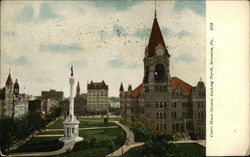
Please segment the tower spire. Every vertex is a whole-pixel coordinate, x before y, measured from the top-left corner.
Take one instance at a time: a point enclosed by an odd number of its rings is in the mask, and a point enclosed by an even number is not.
[[[157,18],[157,14],[156,7],[156,0],[155,1],[155,18]]]

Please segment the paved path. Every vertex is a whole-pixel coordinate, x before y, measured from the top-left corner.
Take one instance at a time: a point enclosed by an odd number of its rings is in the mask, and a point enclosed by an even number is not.
[[[95,127],[83,128],[79,128],[79,130],[89,130],[102,129],[116,128],[118,128],[118,126],[109,126],[105,127]],[[43,130],[46,132],[50,132],[51,130],[51,132],[56,131],[62,131],[65,129],[47,129]]]
[[[74,146],[74,142],[68,142],[63,144],[65,145],[60,149],[55,151],[45,152],[33,152],[17,153],[13,153],[5,156],[11,157],[15,157],[30,156],[48,156],[55,155],[59,154],[64,153],[68,150],[71,150]]]
[[[144,145],[144,142],[134,142],[134,134],[131,129],[130,129],[125,125],[124,125],[117,121],[112,121],[121,127],[126,133],[126,139],[127,139],[124,145],[112,153],[108,155],[107,156],[107,157],[116,156],[120,156],[122,155],[130,149],[136,147]]]
[[[176,144],[181,143],[196,143],[202,146],[206,147],[206,141],[204,140],[182,140],[184,141],[181,140],[179,141],[170,141],[167,143],[172,143]]]

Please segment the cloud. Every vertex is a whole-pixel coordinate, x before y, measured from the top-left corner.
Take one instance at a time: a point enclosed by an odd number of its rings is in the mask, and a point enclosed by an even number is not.
[[[118,58],[110,60],[107,62],[110,67],[113,68],[120,68],[124,67],[125,63],[124,62],[121,58]]]
[[[45,20],[49,20],[61,17],[53,11],[53,9],[49,3],[45,2],[45,3],[40,4],[39,9],[39,14],[38,16],[34,16],[34,10],[35,10],[33,6],[31,5],[27,5],[22,8],[17,14],[16,19],[16,21],[21,23],[32,22],[43,22]]]
[[[184,30],[183,30],[178,33],[177,34],[178,37],[181,38],[179,37],[184,37],[191,36],[193,34]]]
[[[119,37],[124,36],[125,32],[125,28],[122,26],[118,25],[114,25],[113,28],[113,33]]]
[[[23,7],[18,14],[16,18],[17,22],[29,22],[33,20],[34,11],[33,6],[29,5],[27,5]]]
[[[22,56],[16,57],[6,56],[4,60],[5,63],[9,65],[14,65],[18,66],[31,65],[31,62],[26,58],[28,57]]]
[[[48,3],[43,3],[40,5],[39,14],[39,19],[53,19],[59,17],[52,9],[50,4]]]
[[[9,37],[13,37],[17,35],[18,34],[14,31],[8,31],[4,32],[4,35]]]
[[[183,53],[185,54],[182,54],[175,58],[173,58],[173,62],[177,62],[175,63],[180,62],[184,62],[188,63],[197,61],[197,58],[196,58],[191,55],[187,53]]]
[[[114,1],[108,0],[110,1],[104,0],[98,0],[94,1],[94,6],[108,10],[124,11],[133,6],[141,3],[143,1],[137,0],[118,0]]]
[[[111,33],[107,31],[98,31],[98,33],[103,40],[112,38],[114,35]]]
[[[161,29],[162,35],[166,37],[170,35],[172,32],[172,30],[170,28],[166,27],[162,27]]]
[[[205,15],[205,0],[190,0],[192,1],[184,0],[176,0],[174,4],[174,10],[178,12],[180,12],[184,9],[186,9],[186,8],[191,10],[197,14],[200,15]]]
[[[136,29],[133,34],[133,36],[135,36],[141,38],[148,38],[150,34],[151,29],[149,29],[143,28],[145,29],[140,28],[138,29]]]
[[[78,68],[85,67],[88,65],[87,61],[85,60],[73,60],[75,61],[71,61],[68,65],[69,68],[71,65]]]
[[[128,69],[134,69],[139,67],[141,65],[135,62],[129,63],[125,63],[122,58],[118,57],[117,58],[110,60],[107,62],[108,66],[115,69],[121,69],[119,68]]]
[[[43,51],[48,51],[52,53],[65,53],[78,52],[83,50],[85,49],[78,44],[78,43],[63,44],[57,43],[53,43],[55,44],[40,45],[40,50]]]
[[[41,84],[51,82],[49,83],[54,82],[54,80],[48,77],[42,76],[43,75],[39,76],[31,76],[30,80],[35,83],[37,83]]]

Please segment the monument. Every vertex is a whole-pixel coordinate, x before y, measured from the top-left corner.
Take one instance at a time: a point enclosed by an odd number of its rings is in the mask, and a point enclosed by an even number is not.
[[[75,142],[79,142],[83,140],[83,138],[81,137],[79,137],[79,126],[80,122],[78,121],[74,115],[74,106],[73,89],[74,83],[73,70],[73,66],[71,66],[71,77],[69,78],[70,88],[70,100],[69,111],[69,115],[68,115],[63,123],[64,125],[64,137],[59,138],[60,141],[67,142],[71,142],[71,141]]]

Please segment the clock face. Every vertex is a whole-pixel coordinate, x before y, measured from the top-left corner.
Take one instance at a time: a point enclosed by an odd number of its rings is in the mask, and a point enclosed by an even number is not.
[[[158,48],[156,52],[158,56],[159,54],[161,57],[164,53],[164,50],[162,48]]]

